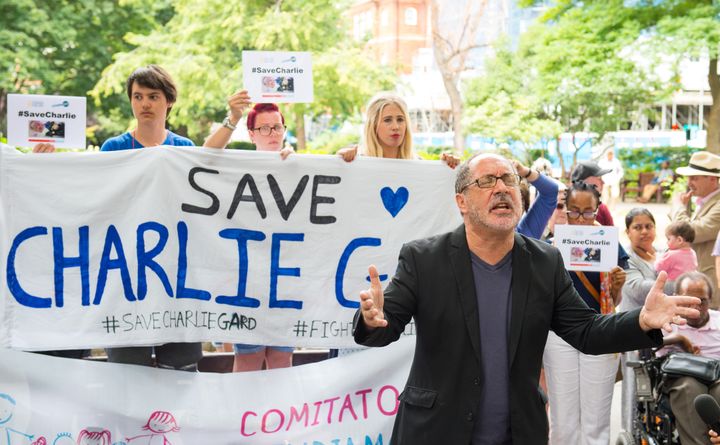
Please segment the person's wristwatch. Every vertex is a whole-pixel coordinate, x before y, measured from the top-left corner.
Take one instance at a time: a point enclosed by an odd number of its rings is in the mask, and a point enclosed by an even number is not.
[[[227,128],[231,130],[232,131],[236,130],[236,125],[232,124],[230,121],[230,117],[228,116],[226,116],[222,122],[222,126]]]

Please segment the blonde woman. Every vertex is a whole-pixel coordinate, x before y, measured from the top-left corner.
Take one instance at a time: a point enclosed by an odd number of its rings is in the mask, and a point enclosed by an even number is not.
[[[374,96],[368,103],[362,140],[360,145],[361,155],[394,159],[418,159],[412,147],[412,137],[409,125],[409,117],[405,101],[394,93],[383,92]],[[354,160],[358,151],[358,146],[340,149],[338,153],[345,161],[350,162]],[[460,158],[448,153],[443,153],[441,159],[454,169],[460,162]]]
[[[369,156],[396,159],[418,159],[412,147],[412,137],[409,125],[409,118],[406,104],[403,99],[393,93],[383,92],[374,96],[369,102],[367,108],[363,136],[360,147],[362,155]],[[539,193],[539,197],[524,216],[518,227],[518,232],[537,239],[541,237],[549,219],[555,209],[557,201],[558,183],[543,175],[536,169],[529,168],[518,162],[514,162],[514,166],[518,174],[536,187]],[[347,147],[337,152],[347,162],[353,161],[357,155],[358,147]],[[448,153],[443,153],[440,159],[453,169],[460,163],[460,158]]]

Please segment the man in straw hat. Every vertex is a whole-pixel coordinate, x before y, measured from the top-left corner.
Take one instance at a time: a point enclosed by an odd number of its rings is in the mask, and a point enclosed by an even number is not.
[[[672,221],[689,221],[695,232],[695,239],[692,246],[698,256],[698,270],[706,274],[712,282],[717,284],[716,268],[715,260],[712,256],[713,248],[720,229],[720,190],[718,182],[720,175],[720,156],[704,151],[694,153],[687,167],[680,167],[675,170],[677,174],[687,176],[688,184],[688,191],[674,198],[671,216]],[[713,292],[713,298],[711,302],[711,308],[716,309],[720,306],[720,294]],[[688,210],[688,205],[692,196],[696,197],[694,213],[690,214]]]

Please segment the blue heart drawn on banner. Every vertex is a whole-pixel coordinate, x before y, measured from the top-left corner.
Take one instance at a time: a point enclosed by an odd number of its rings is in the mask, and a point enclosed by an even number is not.
[[[385,187],[381,189],[380,194],[385,209],[390,213],[393,218],[400,212],[407,202],[409,198],[409,191],[404,187],[399,187],[395,193],[390,187]]]

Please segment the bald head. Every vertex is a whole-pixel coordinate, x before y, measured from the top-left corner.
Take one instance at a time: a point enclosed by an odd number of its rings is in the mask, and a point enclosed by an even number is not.
[[[464,187],[471,181],[472,173],[476,166],[484,161],[491,160],[499,161],[507,163],[511,170],[516,173],[515,169],[511,162],[506,158],[500,155],[489,153],[477,153],[461,164],[458,168],[456,179],[455,188],[456,193],[461,193]]]
[[[712,298],[712,292],[713,288],[710,279],[703,273],[696,271],[684,273],[676,279],[676,295],[684,295],[696,297],[700,300],[701,304],[692,306],[700,312],[697,318],[686,317],[687,323],[690,327],[699,328],[705,326],[709,320],[709,304]]]

